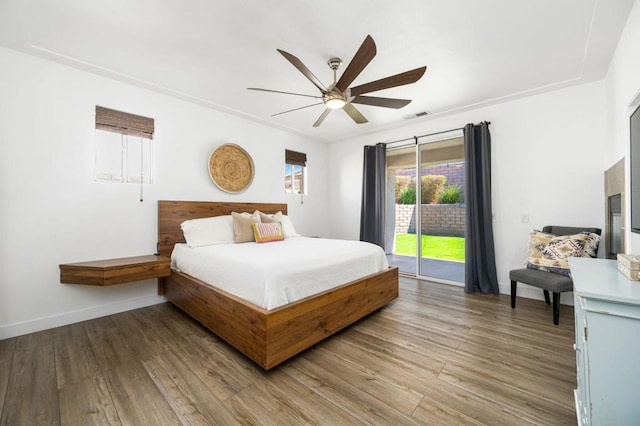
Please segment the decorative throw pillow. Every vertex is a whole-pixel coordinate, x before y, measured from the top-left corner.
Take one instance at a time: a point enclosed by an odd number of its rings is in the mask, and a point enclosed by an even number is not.
[[[240,243],[255,241],[252,225],[254,223],[260,223],[261,221],[259,213],[257,211],[252,214],[232,212],[234,236],[234,243]]]
[[[270,223],[254,223],[251,225],[253,229],[255,240],[258,243],[263,243],[267,242],[280,241],[284,240],[284,236],[282,231],[282,227],[281,223],[277,222],[272,222]]]
[[[583,232],[584,234],[589,235],[586,242],[584,251],[582,257],[596,258],[600,240],[600,235],[595,233]]]
[[[262,222],[267,223],[280,222],[282,225],[283,233],[286,238],[300,236],[296,231],[289,217],[280,211],[274,214],[266,214],[262,212],[259,212]]]
[[[584,233],[564,236],[555,236],[534,231],[531,240],[534,246],[530,245],[530,255],[533,250],[533,254],[529,258],[527,268],[534,269],[556,273],[571,277],[570,271],[567,259],[570,257],[582,257],[589,234]],[[541,243],[546,241],[548,242],[540,252]]]
[[[282,212],[280,211],[274,214],[268,214],[258,211],[259,214],[262,222],[265,223],[274,223],[278,222],[281,223],[282,221]]]
[[[535,230],[532,230],[530,234],[527,262],[529,262],[531,258],[542,258],[543,256],[544,249],[546,246],[556,235],[550,234]]]

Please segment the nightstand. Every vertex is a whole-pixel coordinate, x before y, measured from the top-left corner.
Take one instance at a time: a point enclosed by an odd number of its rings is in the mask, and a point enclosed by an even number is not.
[[[59,265],[60,271],[60,283],[100,286],[108,286],[130,282],[165,277],[170,275],[170,260],[167,256],[151,255],[111,259],[65,264]]]

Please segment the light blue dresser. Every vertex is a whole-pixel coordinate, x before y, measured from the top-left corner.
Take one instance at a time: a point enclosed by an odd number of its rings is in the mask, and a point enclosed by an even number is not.
[[[575,332],[575,345],[577,365],[577,387],[575,394],[577,416],[579,425],[640,425],[640,282],[627,280],[617,269],[617,261],[613,260],[581,258],[570,258],[569,262],[574,282]]]

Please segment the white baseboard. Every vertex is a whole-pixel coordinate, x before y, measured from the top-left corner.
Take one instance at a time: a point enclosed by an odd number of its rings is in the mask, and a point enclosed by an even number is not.
[[[529,298],[539,300],[544,300],[544,297],[542,289],[526,285],[527,284],[519,283],[517,285],[517,297]],[[560,304],[563,304],[573,306],[573,292],[564,292],[566,293],[561,293]],[[506,284],[499,284],[499,288],[500,294],[504,294],[511,295],[511,290],[510,283]]]
[[[75,311],[68,312],[21,322],[0,326],[0,340],[49,329],[70,324],[118,313],[153,305],[166,302],[166,300],[163,296],[153,295],[91,307]]]
[[[543,291],[539,288],[533,287],[522,283],[518,283],[517,290],[517,297],[520,297],[538,300],[544,300]],[[427,278],[408,276],[419,280],[439,283],[461,287],[464,287],[464,283],[446,280],[442,280],[431,278],[432,277]],[[561,293],[560,304],[563,304],[573,306],[573,292],[564,292],[566,293]],[[499,283],[499,293],[509,295],[511,294],[511,288],[510,283]]]

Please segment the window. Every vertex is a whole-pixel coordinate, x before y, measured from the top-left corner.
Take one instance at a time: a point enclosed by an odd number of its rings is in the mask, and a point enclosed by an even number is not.
[[[306,155],[307,154],[289,150],[285,150],[285,193],[298,194],[305,194],[306,176]]]
[[[95,137],[95,180],[102,181],[133,183],[152,183],[152,143],[154,128],[154,120],[149,118],[96,106]]]

